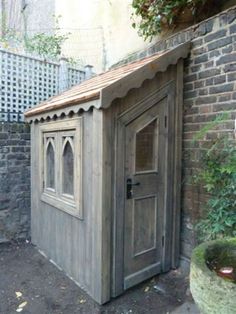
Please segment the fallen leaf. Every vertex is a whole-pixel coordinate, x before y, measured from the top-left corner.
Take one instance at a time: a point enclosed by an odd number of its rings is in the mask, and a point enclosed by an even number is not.
[[[24,308],[19,308],[15,311],[17,312],[21,312],[23,309]]]
[[[26,301],[22,303],[18,306],[18,308],[22,308],[22,309],[27,305],[27,301]]]
[[[22,293],[18,291],[16,292],[15,293],[17,298],[18,298],[22,297]]]
[[[145,286],[144,292],[148,292],[150,289],[150,287],[148,285],[146,288]]]
[[[81,305],[82,304],[83,304],[87,301],[84,299],[82,299],[79,301]]]

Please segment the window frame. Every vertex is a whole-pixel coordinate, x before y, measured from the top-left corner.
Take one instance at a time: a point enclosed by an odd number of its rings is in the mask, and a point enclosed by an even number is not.
[[[54,195],[56,194],[56,168],[57,170],[56,161],[56,149],[55,144],[57,141],[57,136],[55,132],[47,132],[49,133],[44,133],[44,166],[45,164],[44,173],[44,187],[46,191],[47,189],[47,193]],[[50,144],[52,145],[54,153],[54,188],[48,187],[47,180],[47,151]],[[51,139],[53,138],[54,140]],[[47,140],[48,139],[50,140]]]
[[[159,141],[160,123],[159,116],[157,115],[150,120],[143,126],[135,131],[134,152],[135,156],[134,161],[134,171],[135,175],[152,173],[156,173],[159,171],[158,166],[159,161],[158,159]],[[137,142],[137,134],[153,122],[155,121],[156,119],[156,126],[155,133],[156,141],[154,149],[154,161],[153,168],[148,170],[137,170],[136,156],[137,150],[136,144]]]
[[[76,164],[75,151],[75,142],[73,143],[74,142],[70,139],[70,137],[74,137],[75,140],[76,136],[75,131],[61,131],[59,137],[60,144],[59,142],[60,152],[59,151],[60,156],[61,165],[60,163],[60,165],[61,173],[59,191],[62,199],[63,199],[70,202],[71,200],[75,200],[75,190],[76,180],[75,182],[76,175],[75,162]],[[73,186],[74,193],[73,195],[65,193],[63,193],[63,172],[64,174],[63,158],[65,146],[67,145],[67,141],[68,142],[70,143],[73,154],[74,164],[73,169],[74,175],[73,179],[74,183],[74,188]],[[68,138],[67,140],[63,141],[63,137]]]
[[[82,138],[83,140],[82,116],[77,118],[49,122],[40,126],[40,133],[42,152],[39,163],[41,171],[40,177],[41,193],[41,201],[82,220],[83,218],[82,182]],[[74,196],[63,193],[63,177],[62,179],[63,171],[63,150],[66,144],[67,143],[63,143],[63,137],[73,137],[74,139],[69,141],[74,155],[74,179],[73,185]],[[55,137],[55,190],[46,187],[46,174],[47,176],[46,167],[46,151],[48,144],[46,146],[46,141],[47,137]]]

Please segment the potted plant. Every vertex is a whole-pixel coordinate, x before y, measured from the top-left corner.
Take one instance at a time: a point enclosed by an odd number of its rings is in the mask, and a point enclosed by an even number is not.
[[[231,238],[227,239],[220,239],[203,243],[194,249],[191,260],[190,281],[190,289],[193,297],[202,314],[235,314],[236,304],[236,238]]]

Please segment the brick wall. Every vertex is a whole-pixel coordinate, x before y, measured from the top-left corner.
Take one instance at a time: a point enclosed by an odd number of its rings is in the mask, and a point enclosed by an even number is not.
[[[184,124],[183,155],[183,179],[184,179],[182,203],[182,254],[186,257],[190,256],[192,248],[196,244],[195,234],[193,230],[193,225],[196,221],[206,201],[206,197],[203,192],[190,185],[193,170],[198,164],[199,150],[206,148],[211,140],[218,137],[219,133],[226,132],[232,137],[234,133],[234,120],[236,117],[236,15],[236,8],[226,12],[199,25],[192,33],[192,48],[190,57],[185,61],[184,94]],[[197,131],[204,126],[210,121],[215,119],[217,115],[221,114],[228,111],[229,116],[228,120],[221,124],[215,129],[210,131],[203,139],[195,143],[193,148],[192,140]]]
[[[205,21],[191,27],[164,40],[159,41],[153,46],[147,50],[136,53],[118,64],[123,64],[135,60],[165,49],[172,48],[184,42],[191,41],[192,47],[189,57],[185,60],[184,73],[184,103],[183,156],[182,205],[181,252],[183,258],[189,258],[192,250],[196,243],[195,233],[193,227],[199,215],[206,198],[203,191],[191,185],[193,173],[193,169],[198,166],[198,158],[200,149],[206,148],[210,140],[216,138],[220,132],[227,132],[233,137],[234,121],[236,117],[236,6]],[[229,119],[220,125],[217,129],[210,131],[204,139],[193,144],[192,140],[195,134],[210,121],[223,112],[229,112]]]
[[[15,239],[21,239],[29,237],[30,221],[30,130],[29,125],[22,123],[4,123],[0,125],[0,242]]]
[[[185,63],[184,90],[184,127],[183,150],[183,179],[185,183],[183,184],[182,205],[182,255],[189,258],[191,251],[196,242],[193,226],[197,219],[206,201],[206,197],[202,191],[195,188],[190,184],[194,167],[198,167],[199,150],[206,148],[211,140],[218,137],[219,133],[226,132],[232,137],[234,133],[234,120],[236,117],[236,9],[234,8],[200,24],[197,28],[192,30],[192,48],[190,56]],[[229,116],[228,120],[221,124],[215,129],[211,130],[202,140],[198,141],[193,145],[192,140],[198,130],[205,126],[209,121],[214,120],[217,116],[224,112],[228,112]]]

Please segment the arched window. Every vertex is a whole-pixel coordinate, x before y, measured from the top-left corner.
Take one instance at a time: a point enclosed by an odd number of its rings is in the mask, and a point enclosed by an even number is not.
[[[46,188],[56,189],[55,188],[55,151],[52,142],[51,138],[48,142],[47,148],[46,151]]]
[[[42,175],[41,187],[42,191],[41,200],[46,203],[65,212],[81,219],[83,219],[82,203],[82,134],[82,118],[78,118],[70,121],[61,121],[55,124],[55,129],[53,124],[43,125],[41,127],[42,135],[43,155],[42,153],[43,159],[40,163],[42,166]]]
[[[73,143],[71,138],[66,138],[64,142],[64,146],[62,158],[63,171],[62,172],[62,190],[63,194],[75,195],[74,194],[74,155],[72,145],[73,147]]]

